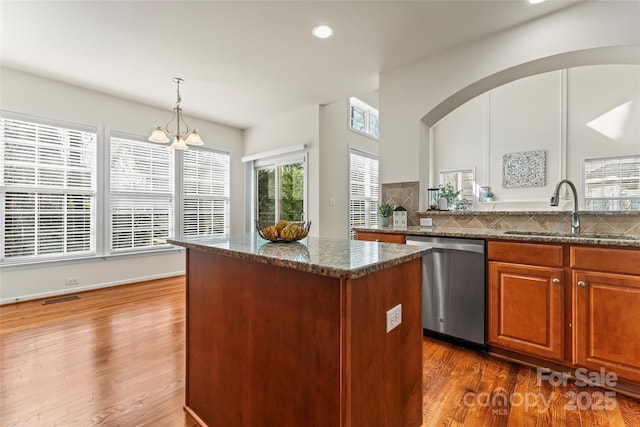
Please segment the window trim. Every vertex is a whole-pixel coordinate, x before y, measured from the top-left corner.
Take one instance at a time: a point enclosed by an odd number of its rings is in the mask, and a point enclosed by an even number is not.
[[[100,167],[100,142],[102,138],[102,127],[98,125],[82,124],[58,117],[36,114],[18,109],[0,107],[0,117],[6,120],[25,122],[44,127],[51,127],[92,134],[94,138],[93,161],[93,184],[91,189],[79,189],[72,193],[56,188],[47,189],[40,186],[12,186],[13,190],[24,190],[33,194],[42,193],[41,189],[51,194],[69,194],[88,195],[93,198],[93,211],[90,215],[90,229],[89,233],[90,245],[89,251],[79,252],[45,254],[13,258],[0,258],[0,264],[3,269],[9,267],[34,265],[64,262],[75,260],[93,259],[98,256],[100,251],[98,235],[99,231],[98,219],[100,214],[101,206],[100,183],[99,179]],[[6,210],[3,202],[0,207],[0,214],[2,218],[0,230],[0,244],[3,255],[5,248],[5,230]],[[3,201],[7,190],[3,180],[0,189]],[[4,144],[0,148],[1,155],[4,156]]]
[[[347,112],[347,128],[351,131],[379,142],[380,118],[378,109],[356,97],[352,96],[349,100]],[[353,106],[356,106],[365,112],[365,130],[363,131],[352,127],[351,112]],[[372,116],[376,117],[378,124],[377,128],[378,132],[377,136],[371,133],[370,132],[370,117]]]
[[[179,208],[175,216],[177,222],[175,229],[180,237],[184,237],[184,204],[185,200],[201,199],[197,197],[186,197],[184,187],[184,172],[185,168],[184,161],[185,153],[180,151],[175,170],[177,176],[176,187],[181,190],[176,192],[177,205]],[[201,197],[202,199],[213,200],[225,200],[227,204],[226,216],[227,215],[226,221],[225,234],[230,234],[232,225],[231,204],[231,184],[232,176],[231,169],[232,159],[231,152],[223,150],[203,146],[201,147],[191,147],[189,151],[204,151],[228,156],[229,163],[228,178],[228,195],[224,197],[216,196],[211,196]]]
[[[12,107],[0,107],[0,116],[8,119],[31,122],[46,126],[63,127],[74,130],[91,132],[96,134],[95,161],[95,198],[94,228],[93,232],[95,243],[95,248],[92,254],[80,255],[76,254],[61,257],[53,255],[44,259],[0,260],[0,268],[8,270],[16,270],[63,265],[71,265],[75,263],[107,261],[116,258],[120,259],[143,256],[151,256],[170,252],[177,253],[184,252],[184,248],[169,244],[142,250],[126,251],[114,253],[109,253],[109,216],[110,208],[109,204],[110,184],[110,139],[112,135],[146,141],[146,137],[136,133],[112,128],[101,123],[90,124],[74,122],[68,119]],[[176,150],[174,166],[175,177],[174,192],[174,230],[177,234],[182,232],[180,217],[181,213],[182,187],[182,152]],[[233,162],[231,151],[208,146],[201,148],[228,154],[230,162],[229,193],[230,191],[228,218],[230,231],[233,226],[231,191],[233,187],[233,174],[231,170]],[[0,245],[4,245],[4,227],[1,226]],[[0,206],[0,213],[4,226],[4,206]]]
[[[302,163],[304,171],[303,176],[304,183],[303,184],[303,221],[308,221],[308,186],[309,171],[308,152],[305,150],[295,152],[287,151],[286,154],[279,155],[260,158],[254,158],[251,162],[251,218],[251,223],[248,230],[253,230],[255,222],[257,218],[257,174],[258,170],[278,167],[294,163]],[[278,198],[276,198],[276,217],[278,212]]]
[[[452,173],[464,174],[465,173],[472,173],[473,176],[472,181],[472,186],[471,193],[469,201],[468,210],[475,210],[478,197],[479,187],[477,184],[476,169],[474,166],[469,168],[457,168],[445,169],[438,171],[438,186],[443,185],[443,174]],[[463,198],[463,190],[456,199],[459,200]]]
[[[624,159],[636,157],[640,158],[640,153],[630,153],[621,155],[605,156],[582,158],[581,165],[582,196],[578,204],[587,212],[640,212],[637,210],[632,210],[624,211],[619,209],[603,211],[601,210],[591,210],[587,209],[587,200],[608,200],[617,201],[629,199],[633,200],[638,199],[640,202],[640,197],[623,198],[621,197],[591,198],[587,198],[586,165],[587,161],[602,161],[609,160]]]
[[[377,182],[378,197],[375,201],[375,222],[369,222],[369,224],[365,223],[365,227],[379,226],[378,222],[377,209],[381,200],[381,186],[379,174],[379,155],[365,151],[359,148],[351,147],[348,148],[348,156],[347,161],[348,169],[347,180],[348,184],[347,188],[348,204],[348,216],[347,221],[348,227],[347,234],[352,241],[355,237],[355,232],[353,232],[353,227],[351,219],[351,203],[352,199],[351,186],[351,173],[352,169],[351,164],[351,158],[352,154],[367,158],[378,162],[378,184]],[[368,201],[370,205],[374,199],[370,198]],[[366,209],[365,211],[365,219],[366,217]]]
[[[120,249],[113,250],[113,226],[111,214],[111,199],[114,192],[111,183],[111,151],[113,138],[122,139],[148,144],[159,145],[148,141],[146,137],[140,135],[128,133],[116,130],[110,130],[104,144],[106,148],[107,154],[104,161],[105,175],[105,185],[107,189],[104,194],[105,235],[103,241],[105,254],[113,255],[117,255],[133,253],[152,252],[169,248],[173,245],[169,243],[149,246]],[[176,210],[179,207],[177,193],[178,195],[176,178],[182,174],[177,171],[177,166],[181,154],[179,150],[175,150],[172,156],[173,176],[172,189],[170,200],[172,215],[169,222],[169,232],[167,237],[171,237],[178,234],[176,226],[178,225]],[[149,192],[131,192],[130,195],[134,197],[152,198]]]

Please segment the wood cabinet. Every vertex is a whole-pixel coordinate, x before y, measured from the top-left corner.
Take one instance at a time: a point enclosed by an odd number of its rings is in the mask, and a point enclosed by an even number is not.
[[[574,247],[571,252],[574,312],[574,364],[596,371],[603,367],[608,371],[615,372],[619,378],[640,383],[640,252],[636,249],[613,249]]]
[[[488,340],[490,352],[496,355],[558,370],[565,369],[570,372],[582,367],[599,374],[601,369],[615,373],[620,381],[615,388],[640,396],[640,276],[640,250],[636,248],[624,248],[519,242],[488,241]]]
[[[562,245],[542,245],[523,243],[490,242],[488,249],[489,264],[488,273],[488,344],[537,357],[561,361],[564,357],[564,271],[562,267]]]
[[[391,233],[373,232],[368,232],[356,231],[356,237],[358,240],[373,241],[381,242],[392,243],[406,244],[406,235],[404,234]]]

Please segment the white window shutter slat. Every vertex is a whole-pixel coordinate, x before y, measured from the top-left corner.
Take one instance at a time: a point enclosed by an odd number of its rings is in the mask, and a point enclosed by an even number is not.
[[[350,150],[349,157],[349,195],[350,199],[349,212],[349,219],[350,235],[353,239],[356,234],[351,230],[355,227],[368,227],[377,225],[377,210],[379,198],[378,160],[377,158],[355,150]]]
[[[183,235],[188,236],[210,234],[228,234],[229,230],[230,182],[230,154],[203,149],[192,149],[185,152],[183,158]]]
[[[0,160],[2,167],[2,204],[4,208],[4,244],[1,256],[2,260],[20,260],[87,255],[95,253],[96,149],[97,132],[72,129],[62,126],[53,126],[4,117],[0,119]]]
[[[110,211],[111,239],[111,252],[117,252],[147,249],[167,244],[167,238],[173,234],[174,202],[174,153],[169,147],[146,142],[111,136],[110,172],[111,180]]]
[[[608,211],[612,210],[629,211],[640,210],[640,155],[611,158],[588,159],[584,161],[584,188],[586,209],[596,211]]]

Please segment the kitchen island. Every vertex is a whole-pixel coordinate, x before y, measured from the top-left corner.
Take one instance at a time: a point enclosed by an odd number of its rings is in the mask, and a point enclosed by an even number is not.
[[[419,427],[422,419],[422,398],[421,257],[429,248],[380,243],[307,237],[298,243],[270,243],[251,233],[225,237],[196,237],[169,241],[187,248],[187,315],[185,408],[201,425],[245,427],[263,426],[368,427]],[[388,311],[401,305],[401,317],[394,317],[395,328],[388,331]]]

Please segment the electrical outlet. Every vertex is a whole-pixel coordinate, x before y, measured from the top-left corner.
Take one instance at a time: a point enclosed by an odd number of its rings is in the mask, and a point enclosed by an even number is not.
[[[420,226],[425,227],[431,227],[433,223],[432,220],[432,218],[420,218]]]
[[[402,323],[402,308],[401,304],[399,304],[386,312],[386,326],[387,324],[386,332],[388,333]]]
[[[336,205],[336,201],[335,197],[330,197],[329,200],[329,204],[330,206],[334,206]]]
[[[78,277],[67,277],[69,278],[65,278],[65,285],[67,286],[71,286],[78,285],[79,283],[79,281]]]

